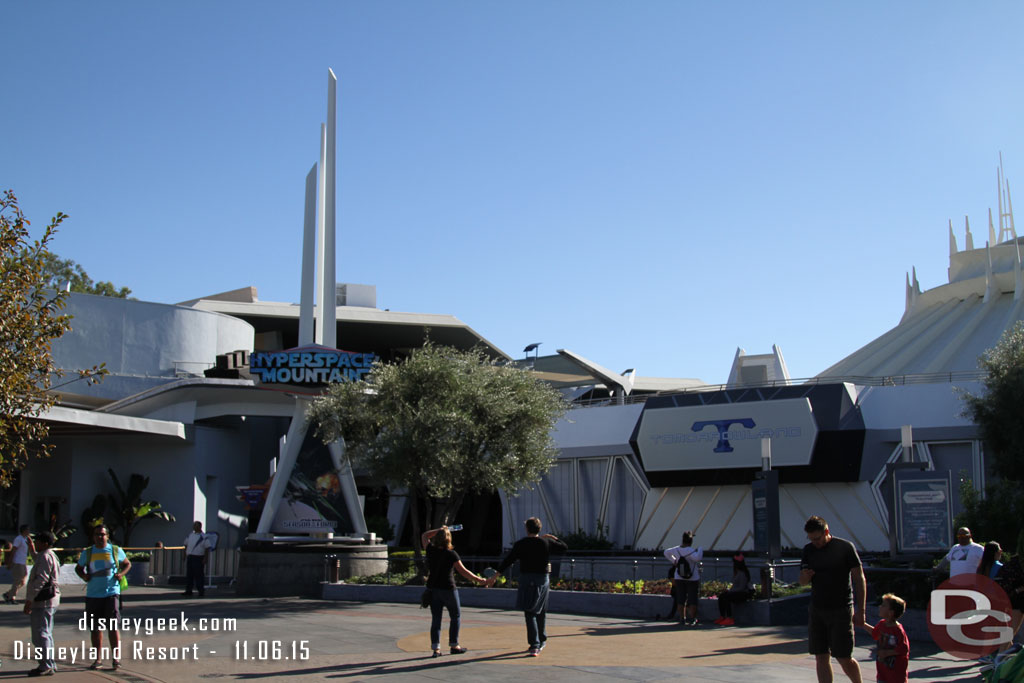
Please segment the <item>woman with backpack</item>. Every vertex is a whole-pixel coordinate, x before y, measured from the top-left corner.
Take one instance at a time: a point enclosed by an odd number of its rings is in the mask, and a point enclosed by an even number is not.
[[[682,536],[681,545],[664,550],[664,555],[675,567],[673,589],[675,594],[677,609],[680,621],[683,625],[696,626],[699,596],[700,573],[699,564],[703,557],[703,550],[699,547],[695,548],[691,547],[695,534],[691,531],[685,531]]]

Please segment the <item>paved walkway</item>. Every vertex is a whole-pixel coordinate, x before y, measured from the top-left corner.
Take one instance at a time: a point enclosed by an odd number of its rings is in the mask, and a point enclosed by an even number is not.
[[[89,660],[60,663],[59,680],[190,681],[203,679],[252,680],[279,678],[293,680],[480,681],[521,683],[525,679],[541,681],[688,681],[790,683],[815,680],[814,661],[806,653],[802,627],[684,628],[674,624],[571,615],[550,615],[548,622],[549,643],[540,658],[525,657],[525,629],[519,613],[477,608],[464,608],[461,641],[470,653],[431,660],[428,640],[429,612],[412,605],[335,602],[294,598],[239,598],[225,588],[209,589],[206,599],[185,598],[172,588],[132,588],[126,595],[123,617],[152,621],[153,634],[145,634],[146,621],[140,621],[140,634],[124,634],[121,670],[88,671]],[[28,619],[17,606],[0,605],[0,678],[23,677],[35,663],[15,660],[19,646],[29,636]],[[911,664],[911,681],[977,681],[978,667],[914,643]],[[58,647],[89,647],[88,633],[77,628],[84,609],[84,586],[68,588],[58,614],[55,635]],[[874,663],[870,661],[870,637],[860,634],[856,653],[868,682],[874,680]],[[201,630],[204,620],[218,619],[220,630]],[[187,620],[185,632],[168,630],[184,616]],[[160,661],[160,657],[182,657],[185,661]],[[238,620],[230,631],[228,619]],[[447,617],[442,640],[446,642]]]

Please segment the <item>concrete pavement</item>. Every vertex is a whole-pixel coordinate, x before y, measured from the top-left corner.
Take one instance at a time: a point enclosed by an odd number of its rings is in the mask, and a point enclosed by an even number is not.
[[[187,681],[210,678],[245,680],[284,678],[295,680],[479,681],[520,683],[525,678],[542,681],[668,681],[790,683],[815,681],[814,660],[806,654],[803,627],[719,628],[709,624],[687,629],[673,623],[555,614],[548,618],[549,643],[540,658],[525,657],[525,631],[521,614],[495,609],[463,608],[461,642],[470,652],[431,659],[429,648],[429,611],[408,604],[339,602],[296,598],[242,598],[225,588],[210,589],[204,599],[181,597],[179,588],[132,587],[126,594],[123,617],[138,620],[138,634],[124,632],[121,670],[88,671],[79,649],[89,645],[89,634],[78,629],[84,606],[84,586],[67,586],[56,621],[56,646],[68,648],[58,674],[60,680]],[[912,646],[911,681],[977,681],[978,667],[917,643]],[[35,663],[17,659],[19,645],[29,637],[28,620],[19,607],[0,605],[0,678],[23,677]],[[859,633],[857,652],[866,680],[874,680],[874,664],[870,659],[870,637]],[[443,624],[442,643],[447,641],[447,616]]]

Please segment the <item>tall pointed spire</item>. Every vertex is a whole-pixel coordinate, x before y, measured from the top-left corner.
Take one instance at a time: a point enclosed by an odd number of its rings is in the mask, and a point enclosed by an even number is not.
[[[997,170],[999,225],[999,244],[1008,240],[1017,238],[1013,217],[1012,206],[1010,195],[1009,183],[1005,176],[1001,151],[999,152],[999,166]],[[1004,189],[1005,191],[1005,202],[1004,199]]]
[[[316,257],[317,175],[317,164],[314,164],[307,175],[305,189],[304,230],[303,234],[302,261],[300,295],[300,310],[298,344],[300,347],[314,343],[314,277]]]
[[[991,249],[991,244],[986,241],[986,272],[985,270],[986,286],[983,298],[983,302],[989,302],[994,296],[998,296],[999,291],[995,281],[992,264]]]
[[[328,91],[326,137],[326,167],[323,175],[326,187],[324,212],[325,216],[324,222],[325,226],[323,259],[324,263],[323,276],[324,308],[322,321],[324,345],[333,348],[337,346],[337,327],[336,323],[337,309],[336,278],[336,223],[335,219],[336,201],[336,100],[337,80],[333,70],[328,68]]]
[[[1015,251],[1015,261],[1014,266],[1015,282],[1014,301],[1020,301],[1023,296],[1024,298],[1024,277],[1022,277],[1022,270],[1020,246],[1019,242],[1015,241],[1014,245]]]
[[[328,300],[328,296],[323,287],[324,277],[324,268],[326,259],[325,240],[326,231],[325,226],[326,180],[325,176],[326,168],[326,125],[321,123],[320,138],[320,153],[318,167],[317,224],[316,230],[317,236],[317,251],[315,284],[316,294],[316,320],[315,343],[324,345],[324,329],[325,305]]]
[[[965,248],[968,252],[974,249],[973,237],[970,229],[968,216],[965,215],[965,230],[966,234],[965,239]]]
[[[953,231],[951,219],[949,221],[949,250],[950,257],[957,253],[958,250],[955,236]]]

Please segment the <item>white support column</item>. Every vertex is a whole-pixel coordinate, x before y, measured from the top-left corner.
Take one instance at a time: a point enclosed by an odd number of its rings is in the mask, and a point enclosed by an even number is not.
[[[280,457],[275,475],[266,499],[266,503],[257,530],[257,535],[266,535],[270,533],[272,525],[298,457],[306,432],[306,412],[309,400],[296,395],[292,420],[287,435],[287,439],[284,454]]]
[[[316,291],[316,327],[314,339],[316,344],[323,344],[324,334],[324,322],[326,294],[323,287],[326,256],[325,247],[326,157],[327,134],[325,125],[321,123],[321,137],[319,167],[319,185],[317,199],[317,250],[315,287]],[[334,302],[335,298],[332,291],[329,301]]]
[[[316,217],[317,195],[317,164],[314,164],[306,178],[301,280],[300,311],[298,345],[302,346],[312,344],[314,340],[314,273],[316,265]]]
[[[368,533],[362,508],[361,509],[358,493],[353,471],[349,460],[345,453],[345,442],[341,439],[329,444],[329,450],[336,468],[342,493],[346,504],[346,508],[353,526],[353,531],[357,534],[364,534]]]

